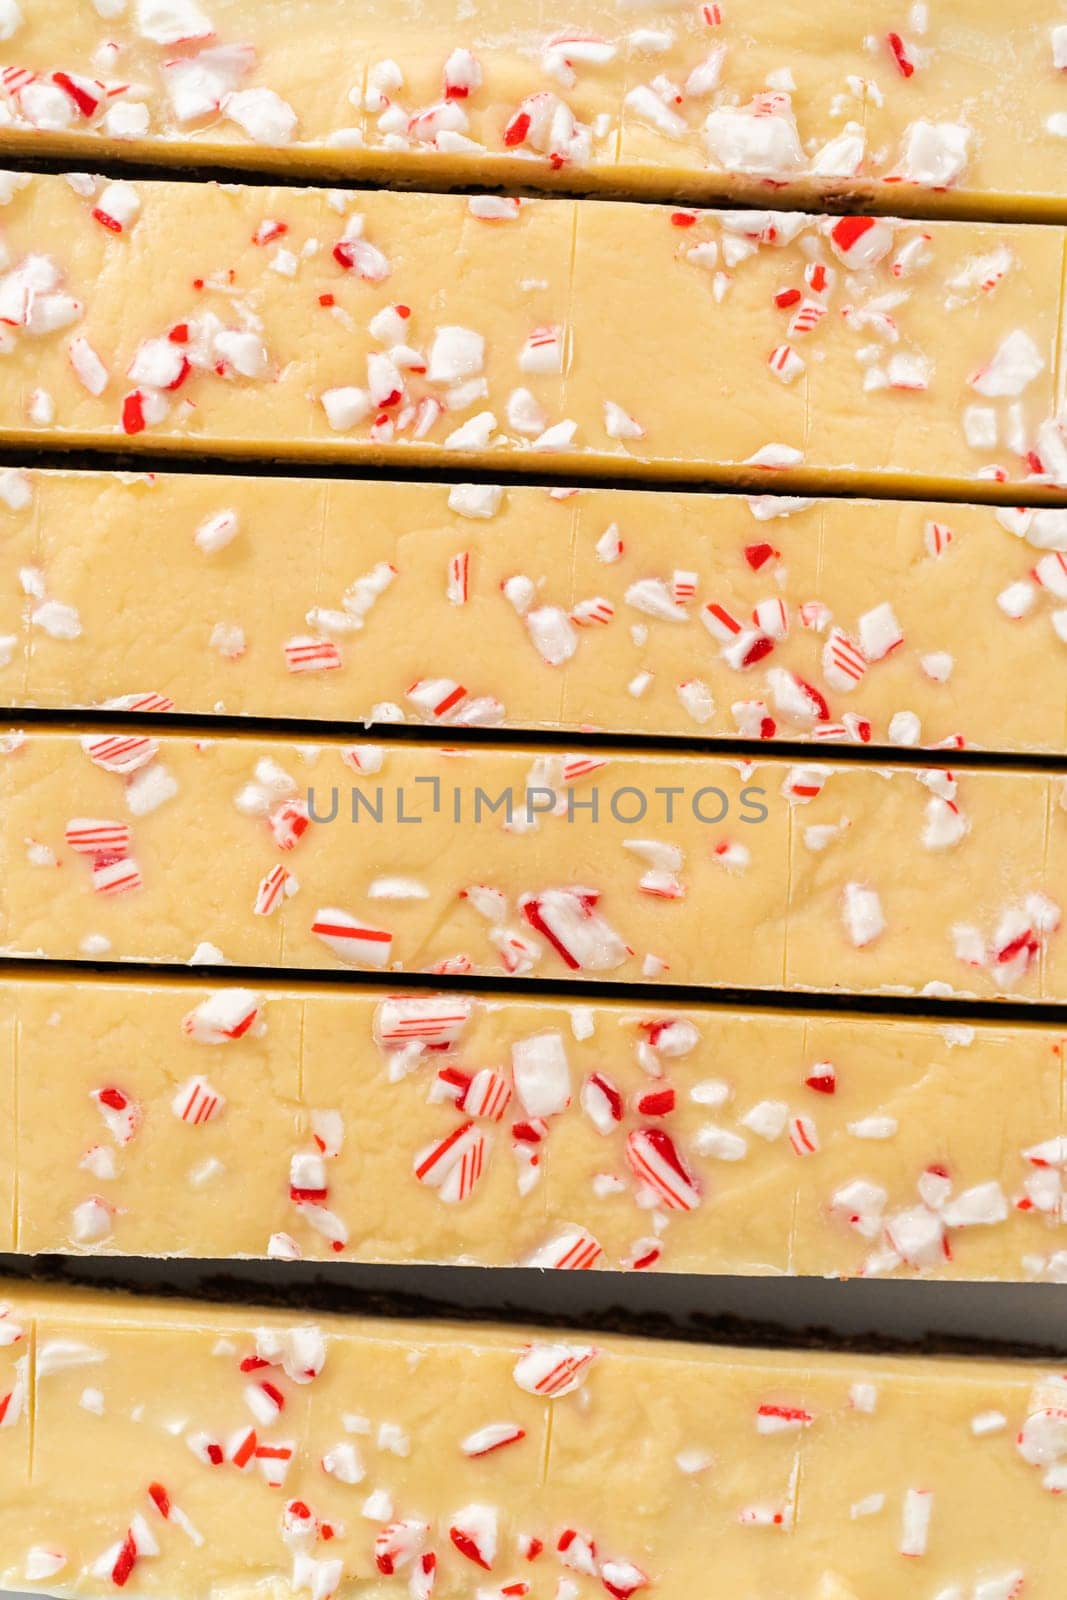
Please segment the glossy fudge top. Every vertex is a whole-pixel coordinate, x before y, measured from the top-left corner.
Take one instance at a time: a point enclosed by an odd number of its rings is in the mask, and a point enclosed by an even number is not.
[[[821,487],[974,491],[1016,501],[1067,481],[1059,356],[1064,235],[1060,228],[811,216],[798,212],[706,212],[610,202],[284,189],[9,175],[2,185],[7,266],[0,279],[0,441],[186,452],[485,467]]]
[[[518,1596],[520,1600],[684,1600],[712,1583],[736,1600],[761,1600],[777,1590],[807,1600],[897,1600],[905,1584],[985,1600],[1058,1600],[1067,1550],[1058,1492],[1064,1475],[1063,1374],[1038,1362],[904,1358],[739,1349],[584,1334],[580,1331],[399,1321],[46,1292],[12,1285],[0,1321],[0,1568],[6,1584],[95,1597],[155,1589],[184,1600],[206,1593],[247,1600],[264,1591],[416,1597]]]
[[[452,0],[366,0],[354,10],[342,0],[293,0],[265,7],[248,0],[101,0],[74,7],[6,2],[1,24],[9,66],[2,76],[0,143],[15,151],[107,152],[187,165],[201,161],[367,177],[613,188],[668,197],[788,194],[791,201],[843,196],[944,210],[956,203],[1030,215],[1063,214],[1067,25],[1055,0],[1029,0],[1008,12],[988,0],[904,7],[884,0],[828,0],[815,13],[784,0],[753,4],[556,0],[482,0],[475,8]]]
[[[1056,1229],[1066,1157],[1063,1029],[1000,1023],[683,1005],[674,1000],[565,1002],[559,995],[391,992],[381,987],[86,977],[10,979],[0,989],[0,1250],[127,1255],[454,1263],[553,1269],[1065,1281],[1067,1258]]]
[[[1067,998],[1067,951],[1060,926],[1067,839],[1063,779],[1036,772],[918,769],[675,755],[433,746],[416,741],[295,743],[232,735],[215,740],[144,732],[132,723],[117,730],[15,733],[4,740],[0,772],[0,939],[10,955],[162,961],[221,960],[264,966],[495,974],[850,991]]]
[[[653,734],[1060,753],[1067,747],[1067,511],[769,495],[729,496],[495,485],[9,470],[0,483],[0,686],[9,707],[126,706],[146,685],[177,710],[374,722]]]

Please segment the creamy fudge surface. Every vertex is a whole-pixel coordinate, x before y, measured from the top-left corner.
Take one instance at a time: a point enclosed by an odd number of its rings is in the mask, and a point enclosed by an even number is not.
[[[378,463],[707,481],[824,489],[1041,499],[1067,482],[1060,344],[1065,233],[1059,227],[816,216],[784,211],[705,211],[611,202],[232,186],[8,174],[0,185],[7,265],[0,275],[0,443]]]
[[[365,0],[355,9],[340,0],[275,0],[268,8],[245,0],[100,0],[97,4],[4,0],[0,25],[8,65],[0,78],[0,147],[15,155],[49,152],[89,161],[105,155],[189,166],[204,162],[390,181],[602,189],[663,196],[786,196],[794,203],[827,197],[943,211],[956,207],[1063,216],[1067,191],[1062,142],[1067,135],[1067,23],[1057,0],[1030,0],[1008,11],[989,0],[947,0],[909,7],[885,0],[829,0],[816,15],[794,1],[630,4],[623,0],[480,0],[477,8],[451,0]]]
[[[969,1600],[1058,1600],[1067,1550],[1059,1497],[1064,1472],[1063,1371],[1040,1363],[729,1349],[539,1329],[394,1321],[53,1292],[12,1285],[6,1296],[0,1363],[0,1567],[8,1584],[55,1595],[166,1594],[174,1599],[339,1594],[382,1600],[394,1595],[585,1600],[642,1596],[689,1600],[712,1583],[739,1600],[899,1600],[900,1594],[959,1595]]]
[[[1048,1027],[935,1020],[948,994],[1067,1001],[1064,780],[1035,771],[951,770],[957,747],[1062,754],[1067,743],[1067,513],[1044,504],[1067,484],[1063,342],[1067,17],[1048,0],[1003,15],[988,1],[759,6],[512,3],[195,0],[0,0],[0,152],[263,169],[308,178],[625,193],[661,204],[3,174],[0,178],[0,445],[229,457],[545,474],[560,488],[6,471],[0,479],[0,689],[14,706],[127,711],[129,722],[0,738],[0,950],[16,957],[262,966],[263,984],[33,976],[0,983],[0,1247],[22,1251],[1063,1281],[1064,1035]],[[50,1595],[442,1600],[691,1600],[709,1587],[740,1600],[1060,1600],[1066,1567],[1067,1379],[1050,1365],[729,1350],[558,1332],[259,1311],[0,1286],[0,1582]],[[944,748],[940,769],[542,749],[157,734],[135,714],[174,710],[472,727],[661,732]],[[661,983],[666,1004],[298,985],[300,969]],[[931,1020],[672,1005],[676,984],[927,996]],[[749,499],[567,489],[569,476],[745,486]],[[817,215],[824,202],[894,205],[944,220]],[[819,499],[848,490],[926,503]]]
[[[1063,753],[1067,737],[1067,511],[897,502],[510,486],[268,478],[206,474],[146,475],[9,470],[0,483],[0,689],[8,706],[63,708],[107,705],[149,685],[181,711],[426,724],[778,739]]]
[[[0,944],[7,955],[181,963],[224,960],[254,966],[596,978],[675,984],[1060,999],[1067,997],[1067,953],[1060,926],[1067,843],[1064,779],[1033,771],[920,768],[612,752],[527,750],[482,744],[440,748],[420,741],[302,743],[232,735],[216,739],[146,732],[129,720],[116,729],[13,732],[0,743]]]
[[[559,998],[220,983],[36,978],[0,984],[0,1104],[4,1105],[0,1250],[128,1255],[465,1263],[567,1269],[1066,1281],[1062,1171],[1067,1162],[1062,1031],[1035,1026],[605,1002],[567,1004]]]

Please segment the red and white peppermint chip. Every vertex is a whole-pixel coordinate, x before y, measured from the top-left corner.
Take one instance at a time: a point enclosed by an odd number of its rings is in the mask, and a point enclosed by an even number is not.
[[[76,853],[91,856],[120,857],[126,854],[131,842],[131,832],[128,823],[95,819],[77,818],[68,822],[65,829],[65,838],[68,845]]]
[[[893,247],[893,228],[891,223],[884,219],[867,216],[850,215],[839,218],[830,228],[829,235],[831,247],[839,260],[852,269],[870,268],[884,258]]]
[[[693,1210],[701,1203],[700,1187],[683,1159],[674,1140],[661,1128],[643,1128],[631,1132],[626,1145],[627,1159],[635,1174],[668,1210]]]
[[[502,1119],[512,1097],[512,1087],[509,1077],[499,1070],[484,1068],[474,1074],[462,1102],[463,1110],[471,1117],[481,1117],[498,1122]]]
[[[116,1087],[109,1086],[91,1091],[90,1096],[95,1102],[106,1126],[117,1144],[125,1145],[133,1139],[142,1124],[142,1114],[139,1107],[126,1092]]]
[[[425,1147],[416,1155],[413,1165],[414,1174],[418,1181],[436,1189],[442,1200],[448,1203],[460,1202],[471,1194],[484,1172],[489,1148],[488,1136],[471,1121],[460,1125],[445,1137]]]
[[[375,1541],[374,1552],[377,1569],[383,1576],[391,1576],[412,1563],[422,1550],[429,1528],[428,1523],[411,1518],[392,1522],[380,1530]]]
[[[538,1343],[527,1346],[516,1362],[513,1371],[514,1381],[527,1393],[553,1398],[559,1398],[575,1391],[583,1385],[599,1353],[595,1346],[558,1343]]]
[[[336,908],[323,908],[318,911],[311,926],[311,932],[345,963],[357,967],[385,967],[389,963],[393,936],[391,932],[369,926],[350,914]]]
[[[531,926],[544,936],[571,970],[607,971],[621,966],[632,952],[615,930],[596,909],[600,894],[599,890],[575,887],[545,889],[536,895],[525,895],[520,900],[520,908]]]
[[[159,749],[158,741],[144,735],[92,734],[81,737],[81,746],[92,762],[106,771],[124,776],[139,769],[155,758]]]
[[[183,1084],[171,1101],[171,1108],[175,1117],[193,1126],[199,1126],[218,1119],[225,1108],[225,1098],[202,1076],[193,1076]]]
[[[650,1586],[650,1580],[644,1572],[631,1562],[622,1560],[607,1560],[601,1563],[600,1578],[604,1587],[613,1600],[627,1600],[640,1590]]]
[[[524,1264],[529,1267],[556,1270],[588,1270],[594,1267],[603,1255],[603,1248],[588,1230],[580,1227],[566,1228],[557,1236],[528,1255]]]
[[[491,1570],[497,1553],[498,1537],[498,1513],[495,1507],[482,1503],[472,1503],[454,1514],[449,1527],[449,1536],[453,1545],[464,1557],[483,1570]]]
[[[592,1073],[585,1081],[580,1092],[581,1108],[601,1134],[607,1135],[614,1131],[623,1118],[623,1100],[621,1092],[608,1076],[600,1071]]]
[[[181,1032],[200,1044],[221,1045],[238,1040],[250,1033],[258,1035],[263,1026],[260,1020],[262,1005],[261,997],[253,991],[241,987],[217,990],[182,1019]]]
[[[374,1034],[378,1043],[388,1048],[394,1048],[413,1041],[431,1046],[442,1047],[456,1043],[470,1018],[473,1003],[467,996],[446,994],[437,996],[394,996],[382,1000],[375,1011]]]
[[[508,1422],[500,1422],[486,1425],[466,1436],[461,1443],[461,1450],[466,1456],[474,1458],[482,1457],[519,1441],[526,1437],[526,1431],[519,1424]]]

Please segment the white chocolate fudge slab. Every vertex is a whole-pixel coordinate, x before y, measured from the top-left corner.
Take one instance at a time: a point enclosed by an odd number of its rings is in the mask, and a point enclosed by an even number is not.
[[[16,1100],[17,1023],[14,1008],[0,1006],[0,1236],[0,1251],[12,1247],[17,1233],[16,1209],[17,1201],[17,1109]]]
[[[696,4],[482,0],[474,11],[455,0],[363,0],[355,11],[340,0],[315,0],[266,8],[246,0],[64,6],[59,0],[16,5],[5,6],[0,147],[13,155],[50,153],[90,162],[104,155],[188,166],[206,163],[433,184],[482,183],[630,192],[665,197],[855,197],[878,204],[1063,216],[1066,196],[1063,10],[1052,0],[1030,0],[1007,15],[989,0],[943,0],[920,11],[883,0],[831,0],[815,15],[792,0],[754,4]]]
[[[357,989],[33,978],[0,984],[0,1027],[17,1038],[0,1086],[15,1097],[8,1171],[19,1207],[1,1247],[21,1252],[530,1265],[558,1269],[1026,1280],[1067,1278],[1062,1232],[1064,1035],[1046,1027],[606,1002]]]
[[[1058,1600],[1067,1544],[1057,1493],[1064,1452],[1060,1416],[1064,1377],[1054,1365],[1020,1361],[751,1350],[517,1327],[411,1322],[60,1292],[6,1284],[8,1343],[0,1352],[8,1393],[27,1397],[0,1435],[0,1566],[7,1584],[58,1596],[164,1592],[176,1600],[298,1595],[498,1597],[685,1600],[712,1583],[738,1600],[896,1600],[904,1592]]]
[[[185,712],[527,728],[955,746],[1062,754],[1067,738],[1067,512],[922,503],[696,495],[654,492],[185,475],[128,475],[11,470],[0,482],[0,690],[7,705],[69,709],[115,702],[147,685]],[[464,690],[443,712],[418,686],[443,678]]]
[[[1058,227],[813,217],[787,212],[702,212],[611,202],[542,199],[516,203],[379,191],[357,193],[44,176],[8,182],[2,219],[9,266],[0,276],[0,443],[380,463],[689,479],[935,495],[975,492],[1017,503],[1067,482],[1060,343],[1064,234]]]
[[[1060,922],[1067,820],[1062,779],[1034,772],[920,770],[600,752],[571,754],[476,746],[440,749],[420,742],[295,744],[241,736],[212,739],[143,733],[130,721],[113,729],[11,734],[0,759],[0,942],[9,955],[181,962],[221,959],[264,967],[445,972],[715,985],[1067,998],[1067,973]]]

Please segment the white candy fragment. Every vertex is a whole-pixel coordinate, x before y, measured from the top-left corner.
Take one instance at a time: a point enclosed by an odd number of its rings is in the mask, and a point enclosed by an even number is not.
[[[874,942],[885,929],[886,923],[879,896],[875,890],[859,883],[852,882],[845,885],[843,893],[843,918],[846,930],[851,941],[856,948],[863,948]]]
[[[204,521],[198,528],[194,536],[195,545],[205,554],[214,554],[226,547],[237,536],[239,521],[236,510],[229,509],[218,512]]]
[[[91,395],[98,396],[103,393],[108,381],[108,371],[100,357],[87,339],[82,336],[77,336],[70,343],[70,359],[76,375],[83,386]]]
[[[547,1117],[565,1111],[571,1100],[571,1083],[569,1066],[562,1036],[557,1032],[547,1032],[517,1041],[512,1047],[512,1063],[516,1093],[529,1117]]]
[[[727,171],[772,178],[788,177],[803,168],[805,159],[788,96],[784,95],[779,98],[785,103],[776,114],[769,114],[760,107],[720,107],[709,113],[704,125],[705,147],[713,164]]]
[[[477,520],[488,520],[495,516],[501,505],[504,493],[503,487],[498,485],[466,484],[456,484],[450,488],[448,496],[449,509],[462,516]]]
[[[135,23],[138,34],[153,43],[163,46],[186,44],[212,35],[214,29],[211,20],[194,0],[137,0]]]
[[[341,432],[347,431],[365,419],[372,409],[371,398],[365,390],[352,386],[347,386],[326,390],[320,397],[331,429]]]
[[[1030,335],[1023,330],[1016,329],[1004,338],[989,361],[970,378],[970,387],[985,398],[993,398],[1019,395],[1045,369],[1046,363]]]
[[[430,352],[427,376],[432,383],[456,383],[480,374],[483,370],[485,341],[481,335],[467,328],[452,325],[437,328]]]
[[[909,126],[905,132],[902,149],[894,175],[905,181],[928,187],[946,188],[955,183],[965,170],[968,159],[971,133],[965,125],[948,122],[933,123],[920,119]]]
[[[297,128],[297,115],[293,108],[271,89],[260,87],[232,92],[226,98],[223,108],[225,115],[243,129],[254,142],[271,146],[280,146],[290,143]]]

